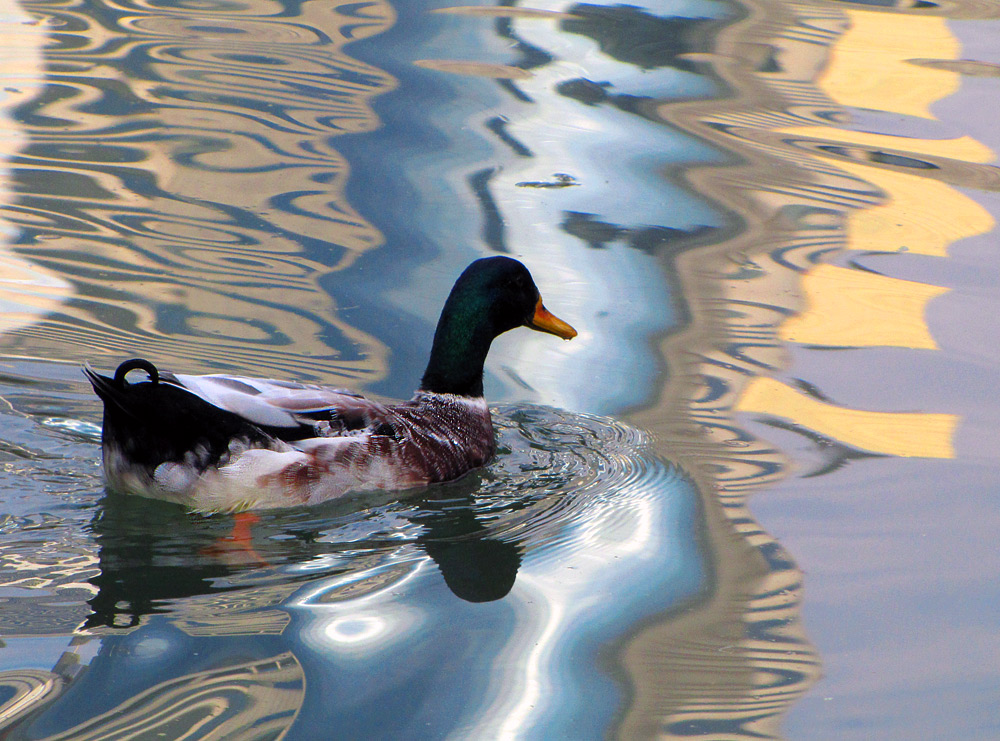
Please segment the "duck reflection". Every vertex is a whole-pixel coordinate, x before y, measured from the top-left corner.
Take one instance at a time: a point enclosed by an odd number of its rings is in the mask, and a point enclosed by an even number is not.
[[[88,581],[97,591],[88,602],[91,612],[82,627],[88,629],[97,627],[130,628],[137,626],[144,615],[169,611],[169,601],[220,590],[218,580],[233,570],[232,566],[208,554],[206,549],[210,543],[226,536],[224,518],[202,518],[197,522],[175,505],[108,493],[91,525],[98,549],[100,572]]]
[[[347,544],[335,538],[338,529],[349,532],[341,507],[320,512],[289,512],[256,519],[249,540],[243,543],[230,532],[233,516],[204,517],[190,514],[172,504],[107,493],[91,526],[99,552],[100,572],[88,581],[97,591],[88,602],[90,611],[81,628],[102,636],[100,648],[86,667],[70,676],[53,669],[39,686],[52,687],[31,711],[19,704],[16,719],[0,712],[0,724],[12,738],[97,738],[112,729],[154,734],[196,723],[215,728],[238,727],[283,733],[292,725],[305,698],[305,671],[288,645],[298,643],[286,602],[297,592],[316,593],[324,604],[363,601],[368,592],[385,594],[417,571],[423,559],[399,554],[414,546],[435,561],[449,590],[465,601],[479,603],[502,599],[512,590],[521,562],[521,544],[492,538],[473,497],[480,483],[477,477],[419,493],[397,510],[405,521],[402,532],[410,538],[376,536]],[[356,626],[365,617],[352,609],[346,618],[330,624],[351,633],[345,638],[357,643]],[[210,699],[226,697],[229,710],[216,718],[199,712]],[[4,674],[0,685],[21,686],[26,677]],[[366,516],[361,508],[345,519],[352,524]],[[96,694],[103,698],[98,704],[80,699]]]
[[[424,531],[415,541],[437,565],[446,584],[454,595],[466,601],[478,603],[503,599],[513,588],[521,561],[521,547],[519,543],[489,537],[489,531],[478,516],[471,495],[458,499],[424,499],[422,513],[410,518],[413,523],[423,525]]]
[[[245,540],[233,535],[233,516],[204,517],[190,514],[172,504],[108,493],[91,527],[99,550],[100,572],[88,581],[97,591],[88,602],[91,612],[82,627],[134,628],[145,615],[169,612],[173,601],[205,594],[229,592],[240,588],[247,577],[265,578],[291,564],[331,563],[335,572],[342,571],[344,550],[370,550],[375,560],[399,549],[400,539],[380,532],[362,541],[340,542],[329,522],[345,519],[336,510],[328,512],[330,519],[312,514],[290,513],[257,517]],[[521,562],[521,544],[493,537],[480,515],[473,495],[478,488],[478,477],[418,494],[398,511],[413,536],[402,540],[416,546],[434,561],[452,594],[471,603],[500,600],[512,590]],[[310,579],[331,570],[322,568],[305,571]],[[290,592],[301,580],[286,580]],[[356,561],[369,565],[372,557]],[[356,517],[364,518],[363,506]]]

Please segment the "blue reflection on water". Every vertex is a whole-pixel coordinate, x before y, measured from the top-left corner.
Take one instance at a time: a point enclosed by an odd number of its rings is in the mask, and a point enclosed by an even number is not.
[[[372,389],[390,396],[408,396],[424,361],[440,305],[456,274],[473,258],[499,251],[522,257],[535,272],[548,305],[584,333],[574,345],[554,348],[529,337],[506,338],[505,354],[488,365],[487,391],[491,399],[531,398],[573,409],[608,412],[645,401],[658,370],[647,339],[677,322],[655,255],[689,234],[722,226],[720,213],[667,176],[677,166],[720,159],[709,147],[666,125],[656,114],[657,100],[713,95],[715,85],[680,57],[690,46],[680,35],[726,12],[722,4],[708,2],[643,9],[629,6],[558,6],[584,14],[578,20],[496,19],[427,12],[436,4],[400,6],[398,23],[386,32],[350,46],[353,56],[393,73],[399,87],[372,103],[383,125],[376,132],[337,138],[337,147],[352,164],[347,193],[354,206],[385,235],[386,247],[367,253],[353,270],[326,277],[325,288],[353,308],[344,315],[392,347],[389,376]],[[525,79],[497,80],[425,69],[412,63],[425,58],[501,63],[530,73]],[[670,26],[635,39],[636,30],[659,22]],[[385,303],[391,304],[395,322],[383,321]]]
[[[316,657],[315,678],[321,688],[303,708],[301,718],[305,728],[333,715],[360,738],[383,732],[399,738],[426,732],[437,738],[453,732],[477,738],[497,738],[524,734],[538,738],[568,737],[577,729],[606,729],[623,699],[610,674],[599,672],[600,652],[644,615],[673,607],[700,589],[706,573],[695,540],[695,496],[689,485],[661,468],[635,490],[624,489],[562,535],[563,544],[527,556],[512,593],[501,602],[475,604],[449,599],[436,575],[423,569],[362,600],[321,605],[324,590],[341,586],[333,579],[311,586],[292,599],[295,632]],[[342,682],[361,671],[362,682],[350,681],[349,701],[329,706],[321,698],[343,698]],[[626,597],[619,589],[624,571],[635,588]]]
[[[603,653],[650,613],[674,609],[706,588],[707,573],[697,536],[697,498],[691,485],[655,458],[648,458],[613,492],[600,493],[599,487],[560,494],[570,500],[559,518],[542,527],[530,520],[507,537],[526,531],[528,537],[516,544],[526,552],[511,592],[502,599],[480,602],[462,601],[449,591],[432,561],[399,550],[377,565],[308,580],[278,606],[241,610],[239,593],[213,617],[210,602],[175,603],[165,614],[151,615],[135,632],[104,637],[96,656],[53,706],[30,727],[29,737],[42,738],[96,719],[127,718],[132,727],[151,731],[160,722],[150,708],[158,702],[197,717],[198,696],[217,697],[209,688],[222,674],[233,685],[251,664],[259,675],[256,689],[239,695],[241,701],[206,720],[205,733],[235,717],[265,719],[267,708],[294,718],[288,738],[313,739],[321,729],[336,728],[336,738],[509,737],[559,738],[588,736],[608,727],[624,701],[619,668]],[[277,657],[284,657],[284,673],[269,685],[268,671]],[[310,571],[291,563],[287,575]],[[274,612],[284,613],[288,619],[275,621]],[[630,588],[621,590],[625,573]]]
[[[518,434],[507,409],[499,459],[486,473],[442,490],[456,501],[352,501],[342,510],[269,514],[255,543],[268,567],[226,563],[205,552],[227,530],[224,518],[196,518],[151,502],[89,501],[90,524],[67,518],[59,524],[73,548],[94,557],[100,573],[70,576],[91,590],[64,615],[51,603],[67,633],[82,624],[100,645],[79,672],[61,674],[69,687],[22,729],[27,738],[43,738],[85,723],[98,735],[120,722],[169,735],[200,722],[203,733],[238,721],[244,733],[314,739],[334,728],[336,737],[576,737],[605,735],[628,700],[628,672],[613,653],[647,619],[682,607],[712,588],[695,489],[643,443],[617,444],[611,421],[570,416],[526,422]],[[462,267],[479,255],[507,251],[530,263],[551,309],[577,326],[582,335],[570,345],[523,333],[502,338],[490,360],[487,388],[490,401],[516,400],[524,416],[532,399],[573,411],[612,412],[646,400],[661,384],[650,339],[674,326],[678,314],[660,270],[688,238],[723,225],[721,215],[679,186],[671,171],[690,163],[718,161],[715,153],[665,125],[655,109],[661,99],[715,94],[714,84],[681,57],[690,47],[672,37],[723,14],[721,4],[692,2],[638,7],[578,5],[578,20],[496,19],[429,13],[434,5],[401,4],[393,29],[349,47],[350,54],[394,75],[400,87],[374,102],[381,129],[330,140],[350,163],[349,203],[382,232],[387,243],[321,280],[347,325],[367,332],[391,349],[389,372],[373,391],[406,398],[420,376],[441,302]],[[414,61],[434,58],[506,64],[531,75],[495,80],[418,67]],[[309,260],[329,264],[341,251],[319,239],[295,234]],[[594,434],[544,447],[531,436],[575,426]],[[172,336],[197,333],[188,316],[176,308],[163,329]],[[32,548],[29,534],[12,532],[5,555]],[[274,208],[301,217],[293,196],[275,195]],[[635,33],[659,28],[658,43],[637,43]],[[49,643],[33,667],[53,667]],[[24,651],[2,668],[24,669]]]

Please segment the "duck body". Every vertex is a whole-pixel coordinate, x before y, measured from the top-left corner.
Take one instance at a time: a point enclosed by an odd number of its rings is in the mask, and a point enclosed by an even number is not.
[[[135,359],[122,363],[112,378],[85,367],[85,373],[104,404],[102,447],[105,474],[109,487],[120,492],[173,501],[198,511],[236,511],[314,504],[354,492],[407,489],[452,480],[489,462],[496,448],[490,412],[482,392],[483,364],[493,337],[516,326],[526,326],[570,339],[577,332],[546,311],[526,267],[511,258],[495,257],[476,261],[461,275],[442,311],[428,365],[419,389],[410,400],[391,405],[348,391],[298,383],[223,375],[194,376],[161,372],[147,360]],[[142,371],[149,379],[132,384],[126,377]]]
[[[195,376],[154,372],[141,361],[128,361],[119,367],[119,381],[87,370],[90,380],[105,403],[102,449],[106,480],[114,490],[180,503],[198,511],[245,510],[314,504],[352,492],[375,490],[401,490],[453,479],[488,462],[495,451],[491,415],[484,399],[418,391],[410,401],[387,405],[343,390],[223,375]],[[130,370],[147,370],[151,380],[133,384],[123,380]]]

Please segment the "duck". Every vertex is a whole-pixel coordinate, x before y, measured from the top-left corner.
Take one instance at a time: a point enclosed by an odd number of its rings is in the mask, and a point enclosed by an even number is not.
[[[349,390],[294,382],[220,374],[188,375],[163,371],[143,357],[123,361],[110,377],[85,364],[84,373],[103,403],[102,456],[106,484],[112,491],[174,502],[198,512],[241,512],[308,505],[368,491],[401,491],[453,480],[487,464],[495,454],[494,428],[483,388],[484,364],[494,338],[521,326],[569,340],[578,335],[574,328],[547,310],[529,270],[514,258],[495,256],[475,260],[459,276],[446,300],[435,331],[426,370],[411,400],[386,404]]]

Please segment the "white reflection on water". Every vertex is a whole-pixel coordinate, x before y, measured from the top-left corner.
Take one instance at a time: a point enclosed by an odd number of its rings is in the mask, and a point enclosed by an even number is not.
[[[600,657],[602,648],[622,634],[622,629],[654,609],[676,609],[704,589],[707,572],[696,536],[697,508],[693,488],[662,461],[654,458],[623,463],[630,473],[615,491],[587,489],[570,493],[556,520],[529,519],[508,534],[523,537],[524,560],[511,593],[498,603],[470,604],[452,599],[442,605],[438,577],[429,560],[392,563],[310,584],[285,605],[298,619],[294,637],[324,659],[322,682],[363,672],[366,684],[357,696],[365,702],[391,703],[400,673],[420,679],[421,712],[434,722],[433,735],[458,738],[564,738],[575,728],[606,728],[623,701],[621,689]],[[456,650],[445,672],[420,662],[447,648],[454,637]],[[482,631],[490,633],[474,639],[472,654],[465,642]],[[395,717],[399,708],[384,706],[387,717]],[[306,705],[325,701],[313,695]],[[439,646],[432,654],[425,653],[427,645]]]
[[[326,625],[326,635],[334,644],[351,645],[377,643],[392,632],[392,622],[383,615],[360,615],[335,619]]]
[[[23,11],[17,3],[0,0],[0,205],[12,202],[16,196],[8,184],[14,182],[10,172],[9,162],[27,142],[27,136],[7,112],[33,91],[26,89],[37,85],[44,65],[42,50],[48,41],[46,29]],[[0,219],[0,331],[7,331],[30,323],[46,313],[53,311],[73,293],[72,286],[56,274],[15,255],[10,248],[20,231]]]
[[[398,563],[393,563],[312,584],[290,599],[286,606],[293,611],[300,610],[309,616],[297,636],[304,644],[321,653],[334,652],[339,658],[360,661],[377,660],[377,656],[410,639],[424,627],[430,616],[425,612],[398,599],[400,591],[426,566],[422,561],[407,564],[407,572],[400,578]],[[353,587],[366,590],[364,596],[328,599],[332,593],[348,591]],[[371,590],[370,585],[385,581],[383,588]]]
[[[490,692],[493,702],[478,712],[470,734],[464,728],[461,735],[480,738],[556,737],[573,727],[574,719],[595,709],[585,707],[584,682],[571,674],[580,669],[581,651],[596,660],[597,648],[617,632],[617,627],[634,619],[643,610],[638,603],[659,602],[662,608],[674,606],[685,597],[690,597],[706,575],[692,535],[695,512],[689,487],[665,470],[658,486],[648,486],[648,482],[621,490],[592,509],[565,538],[574,555],[570,563],[557,548],[546,550],[521,573],[512,599],[519,629],[496,658]],[[621,591],[624,573],[631,588],[632,600]],[[615,694],[606,676],[604,694]],[[607,604],[612,595],[618,604]]]

